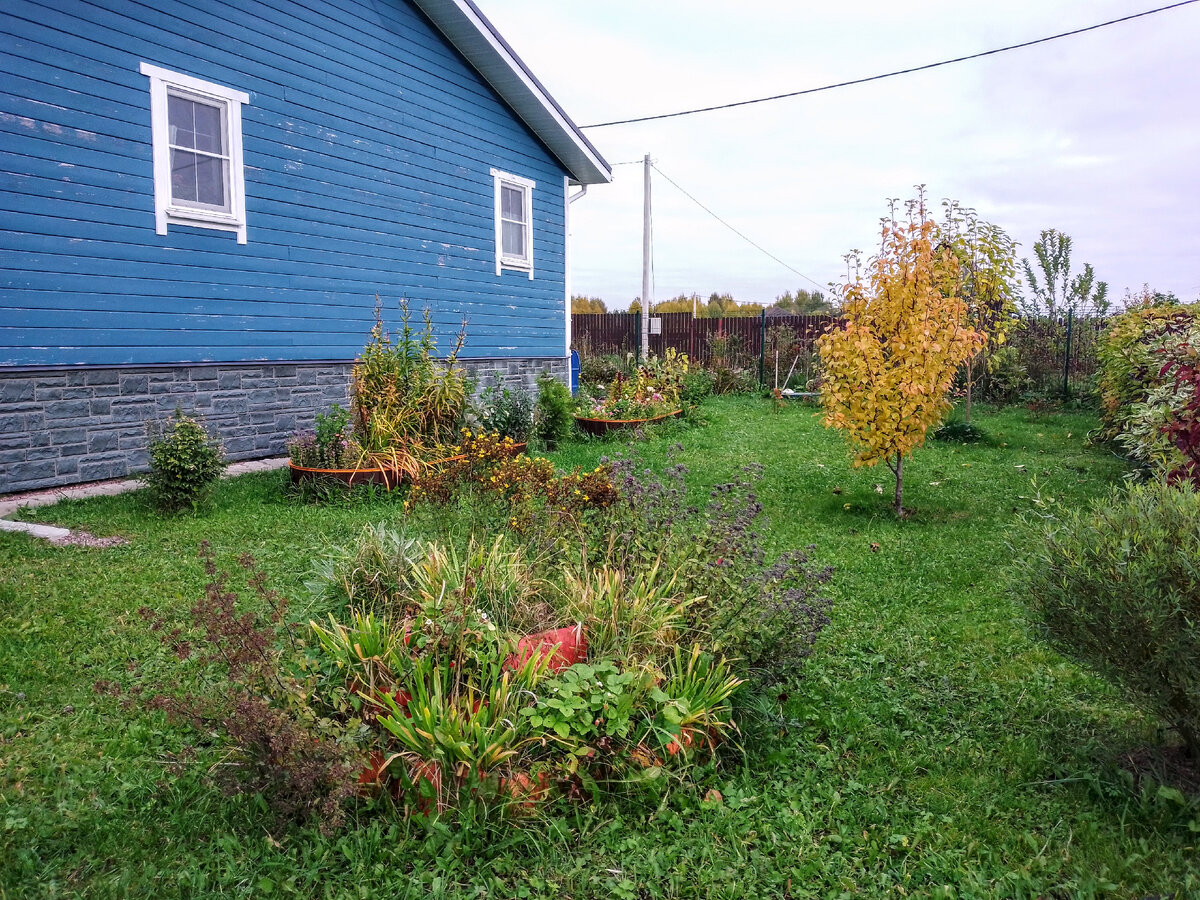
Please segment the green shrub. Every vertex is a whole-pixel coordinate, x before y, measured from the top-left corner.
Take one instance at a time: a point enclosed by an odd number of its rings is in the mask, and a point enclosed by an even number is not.
[[[608,385],[617,375],[627,371],[627,367],[619,356],[611,354],[596,356],[588,356],[582,357],[580,367],[580,382],[585,385],[596,386]]]
[[[680,398],[685,407],[699,404],[712,395],[714,391],[715,376],[710,372],[703,369],[698,369],[689,372],[684,378]]]
[[[1009,345],[1001,347],[989,355],[987,362],[987,374],[983,395],[986,400],[1000,404],[1009,404],[1017,402],[1030,386],[1030,380],[1027,367],[1021,358],[1019,350],[1014,346]]]
[[[1200,494],[1191,485],[1172,486],[1156,481],[1117,491],[1085,512],[1066,516],[1049,527],[1043,545],[1018,562],[1017,595],[1029,597],[1049,639],[1067,655],[1104,674],[1179,730],[1194,758],[1200,759]]]
[[[507,388],[497,381],[482,392],[479,398],[477,416],[479,425],[485,432],[495,432],[518,443],[525,443],[532,434],[535,402],[531,393],[523,387]]]
[[[313,431],[296,434],[287,444],[290,461],[297,466],[326,469],[348,469],[356,467],[362,462],[363,452],[354,435],[349,412],[335,402],[327,413],[318,413],[315,418]]]
[[[222,450],[218,442],[211,438],[199,422],[176,409],[174,414],[161,428],[160,435],[149,444],[150,470],[146,477],[152,503],[162,512],[173,513],[188,509],[198,509],[204,502],[225,467]]]
[[[1180,306],[1139,307],[1113,319],[1104,333],[1098,351],[1099,377],[1103,438],[1113,440],[1127,429],[1136,404],[1145,402],[1150,391],[1168,380],[1163,375],[1164,353],[1181,344],[1192,342],[1200,336],[1200,327],[1191,310]]]
[[[541,444],[549,449],[553,449],[570,437],[574,429],[574,402],[566,385],[552,376],[544,373],[538,379],[538,394],[534,415],[534,435]]]

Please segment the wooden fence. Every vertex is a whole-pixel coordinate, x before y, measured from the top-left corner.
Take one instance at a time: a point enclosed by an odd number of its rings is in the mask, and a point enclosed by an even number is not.
[[[669,347],[688,355],[690,359],[708,368],[721,367],[750,371],[765,384],[775,384],[776,350],[784,370],[799,358],[798,374],[809,372],[816,340],[836,316],[761,316],[695,319],[690,312],[656,314],[660,332],[649,336],[650,351],[661,356]],[[1008,343],[1017,349],[1028,375],[1030,389],[1046,393],[1078,392],[1086,388],[1097,369],[1096,349],[1106,321],[1098,319],[1071,320],[1027,318],[1010,335]],[[605,314],[576,314],[572,316],[573,347],[584,357],[602,355],[637,358],[640,347],[640,313],[609,313]]]
[[[659,333],[649,335],[650,352],[660,356],[668,347],[687,354],[690,359],[706,367],[720,366],[735,369],[752,369],[757,373],[760,362],[766,367],[766,355],[772,355],[780,336],[785,334],[793,351],[811,354],[816,340],[834,318],[830,316],[761,316],[714,318],[695,318],[688,312],[659,314],[651,318],[652,327],[657,319]],[[640,313],[609,313],[605,314],[576,314],[572,316],[573,345],[584,356],[612,354],[619,356],[638,355],[640,347]]]

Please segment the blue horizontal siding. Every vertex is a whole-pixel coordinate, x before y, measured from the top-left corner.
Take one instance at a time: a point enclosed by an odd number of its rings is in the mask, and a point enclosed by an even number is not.
[[[440,343],[446,347],[463,317],[468,318],[467,356],[561,356],[564,328],[564,170],[483,81],[405,0],[186,2],[37,2],[12,0],[0,17],[0,218],[0,366],[148,364],[182,362],[351,358],[363,344],[376,296],[394,313],[398,297],[432,310]],[[248,244],[238,245],[231,234],[175,225],[166,236],[155,235],[148,80],[138,70],[142,61],[248,92],[251,99],[243,108]],[[515,270],[495,274],[492,167],[534,179],[534,280]]]

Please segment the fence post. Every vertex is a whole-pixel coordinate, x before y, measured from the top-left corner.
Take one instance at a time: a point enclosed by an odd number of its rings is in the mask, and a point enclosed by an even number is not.
[[[760,388],[764,385],[765,369],[766,333],[766,312],[764,308],[760,315],[760,345],[759,376],[758,380]]]
[[[1064,399],[1069,399],[1070,392],[1069,379],[1071,355],[1071,349],[1073,326],[1073,309],[1069,308],[1067,314],[1067,328],[1065,348],[1064,376],[1063,387],[1063,395]]]

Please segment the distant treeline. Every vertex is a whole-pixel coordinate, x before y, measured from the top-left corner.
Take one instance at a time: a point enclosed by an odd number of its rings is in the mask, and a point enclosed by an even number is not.
[[[699,294],[681,294],[669,300],[654,303],[651,311],[656,314],[678,312],[691,312],[698,318],[721,318],[747,316],[758,316],[766,309],[793,315],[826,315],[836,312],[834,305],[827,300],[820,290],[812,291],[801,288],[794,292],[788,291],[776,297],[770,306],[755,302],[738,303],[731,294],[714,292],[706,299]],[[639,312],[642,306],[640,298],[635,298],[624,310],[615,305],[611,311],[605,301],[597,297],[572,296],[572,314],[601,314],[611,312]]]

